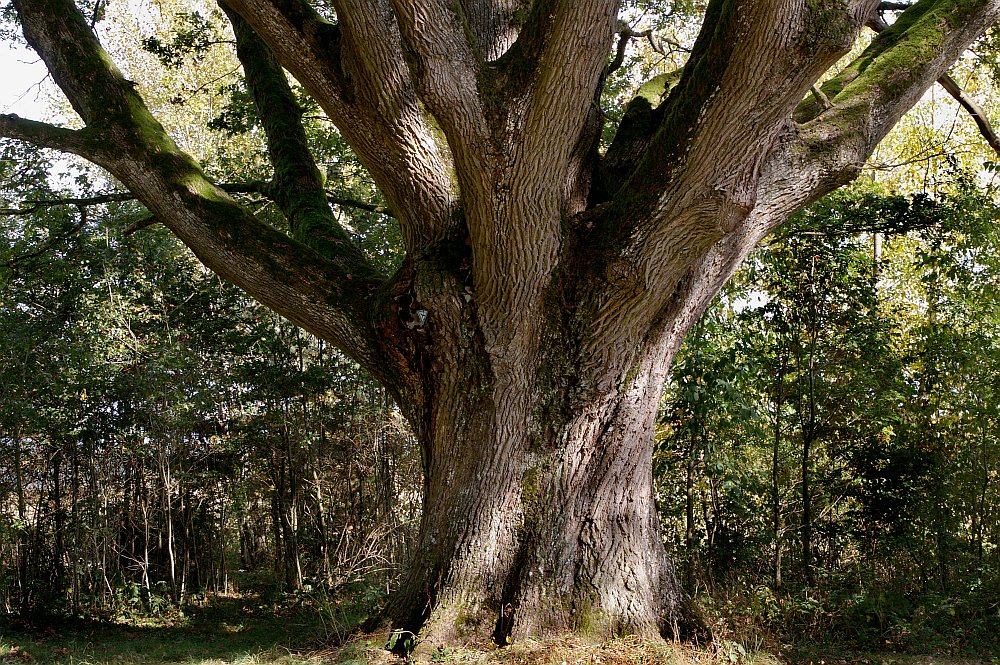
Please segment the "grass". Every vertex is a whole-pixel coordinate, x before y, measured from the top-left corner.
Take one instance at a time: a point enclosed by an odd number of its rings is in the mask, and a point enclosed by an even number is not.
[[[337,648],[322,647],[323,641],[335,636],[313,608],[294,608],[247,598],[213,598],[204,606],[186,608],[184,614],[156,620],[133,620],[128,623],[54,620],[46,626],[11,625],[0,622],[0,665],[403,665],[406,661],[384,651],[385,634],[358,635]],[[724,638],[706,648],[625,638],[594,644],[570,634],[542,640],[525,640],[499,650],[491,645],[441,648],[428,656],[431,663],[504,665],[998,665],[995,659],[939,657],[853,652],[827,643],[796,649],[769,648],[759,640],[744,644]]]
[[[779,661],[767,653],[740,651],[729,642],[702,649],[663,642],[651,642],[630,638],[615,639],[600,643],[590,643],[574,635],[563,635],[542,640],[525,640],[501,649],[486,645],[478,648],[474,646],[440,648],[429,656],[429,663],[500,665],[779,665]],[[369,635],[357,638],[338,650],[327,654],[330,661],[339,665],[398,665],[407,661],[390,655],[381,648],[382,636]]]
[[[255,606],[245,599],[217,598],[204,607],[186,608],[184,615],[174,617],[172,621],[147,622],[143,625],[84,621],[54,620],[43,627],[0,623],[0,665],[32,664],[37,665],[297,665],[316,662],[311,656],[299,654],[295,649],[316,640],[316,622],[308,615],[299,616],[264,606]]]
[[[187,609],[183,618],[168,624],[143,626],[85,622],[29,628],[0,626],[0,665],[401,665],[407,661],[384,651],[385,634],[361,635],[336,648],[320,648],[318,639],[323,626],[309,615],[283,614],[278,607],[255,607],[233,599],[217,599],[210,607]],[[525,640],[500,650],[490,645],[442,648],[430,654],[430,662],[459,664],[548,665],[778,665],[778,661],[765,654],[740,652],[725,644],[702,650],[663,642],[653,643],[625,638],[592,645],[571,634],[544,640]]]

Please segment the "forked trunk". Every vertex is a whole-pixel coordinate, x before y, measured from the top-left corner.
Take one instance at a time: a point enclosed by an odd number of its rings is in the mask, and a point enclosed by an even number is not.
[[[474,303],[467,302],[451,327],[434,320],[435,356],[425,365],[424,380],[432,397],[421,416],[413,417],[425,457],[425,504],[416,553],[404,582],[387,609],[396,649],[408,649],[418,632],[421,650],[456,642],[493,640],[502,646],[521,637],[572,631],[602,637],[624,634],[678,637],[697,627],[663,545],[653,494],[652,459],[655,419],[666,371],[683,334],[682,325],[660,325],[640,351],[616,354],[598,381],[588,377],[573,335],[551,332],[540,336],[541,341],[523,340],[490,353],[476,324]],[[552,316],[531,326],[539,330],[567,330]],[[444,327],[456,331],[447,348],[441,343]]]

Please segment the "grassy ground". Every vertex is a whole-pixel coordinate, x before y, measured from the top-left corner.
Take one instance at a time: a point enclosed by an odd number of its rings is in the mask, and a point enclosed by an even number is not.
[[[295,665],[311,661],[309,656],[296,653],[291,649],[316,640],[319,626],[310,616],[274,612],[273,608],[255,605],[239,599],[215,599],[210,605],[185,609],[184,615],[156,621],[117,623],[54,620],[43,627],[0,623],[0,665],[34,664],[71,665]]]
[[[333,625],[318,620],[315,610],[293,611],[251,599],[217,598],[206,606],[187,608],[183,615],[140,623],[53,622],[45,626],[7,625],[0,620],[0,665],[400,665],[405,662],[383,650],[385,635],[359,636],[336,648],[322,647],[336,634]],[[440,649],[429,656],[431,662],[461,664],[542,665],[996,665],[1000,660],[988,659],[856,653],[822,646],[793,650],[752,648],[724,640],[706,649],[625,639],[590,645],[570,635],[543,641],[524,641],[500,650],[490,647]]]
[[[234,599],[222,599],[205,608],[190,608],[180,620],[144,626],[84,622],[40,627],[0,626],[0,665],[400,665],[406,662],[384,650],[385,635],[361,635],[336,648],[322,646],[324,636],[329,637],[330,628],[307,613],[275,614],[273,607],[256,607]],[[778,661],[765,653],[741,653],[731,643],[700,651],[664,643],[646,643],[629,639],[615,640],[599,644],[589,644],[571,636],[540,641],[525,641],[500,650],[491,646],[439,649],[430,655],[431,662],[462,664],[533,665],[656,665],[777,665]]]

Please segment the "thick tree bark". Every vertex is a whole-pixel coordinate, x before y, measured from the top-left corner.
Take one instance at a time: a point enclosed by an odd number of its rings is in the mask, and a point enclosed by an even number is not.
[[[656,335],[618,387],[609,393],[579,394],[579,376],[562,373],[577,350],[570,339],[545,336],[552,344],[536,371],[522,374],[525,378],[543,377],[536,384],[505,382],[489,371],[481,339],[470,325],[455,328],[470,333],[455,342],[461,357],[437,359],[428,365],[425,377],[437,397],[417,427],[425,453],[426,495],[416,558],[401,589],[386,613],[394,628],[421,633],[425,646],[465,639],[495,639],[500,645],[520,636],[575,629],[605,636],[614,634],[681,635],[690,622],[674,570],[664,551],[652,494],[652,433],[665,371],[679,341],[671,328]]]

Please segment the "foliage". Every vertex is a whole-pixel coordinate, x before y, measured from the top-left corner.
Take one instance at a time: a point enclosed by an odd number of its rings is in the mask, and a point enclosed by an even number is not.
[[[170,615],[183,603],[210,590],[327,588],[370,581],[384,590],[407,551],[417,501],[415,455],[410,437],[384,393],[340,354],[248,300],[241,292],[205,271],[160,228],[123,238],[118,232],[136,216],[131,203],[95,207],[51,206],[5,226],[0,262],[4,269],[0,305],[0,441],[4,442],[0,462],[0,606],[23,615],[55,612],[120,618]],[[8,200],[57,199],[45,175],[50,166],[43,154],[8,146],[3,165]]]
[[[748,263],[689,338],[677,360],[661,418],[661,502],[665,524],[694,578],[713,594],[708,606],[732,626],[754,626],[775,639],[828,639],[830,635],[864,648],[974,653],[997,650],[998,527],[994,481],[1000,474],[1000,422],[996,402],[999,312],[994,289],[1000,278],[995,221],[1000,213],[990,194],[959,176],[951,193],[942,197],[882,195],[868,190],[829,197],[794,219]]]

